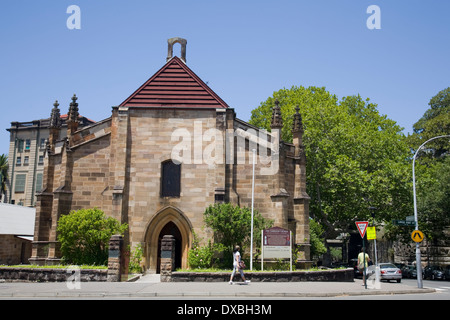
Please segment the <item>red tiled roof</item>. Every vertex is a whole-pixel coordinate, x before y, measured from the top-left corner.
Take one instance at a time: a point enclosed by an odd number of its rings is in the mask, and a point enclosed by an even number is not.
[[[152,107],[165,107],[196,108],[228,108],[229,106],[216,94],[178,57],[175,57],[170,60],[156,73],[119,106]]]

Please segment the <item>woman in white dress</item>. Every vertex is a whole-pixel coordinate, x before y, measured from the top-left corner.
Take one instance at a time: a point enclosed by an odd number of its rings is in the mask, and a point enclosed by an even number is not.
[[[233,284],[233,279],[237,269],[238,270],[239,270],[241,277],[244,282],[245,283],[249,283],[250,281],[245,279],[244,272],[243,274],[243,269],[240,264],[241,260],[241,256],[239,251],[241,247],[237,246],[236,245],[233,251],[233,271],[231,275],[229,283],[230,285]]]

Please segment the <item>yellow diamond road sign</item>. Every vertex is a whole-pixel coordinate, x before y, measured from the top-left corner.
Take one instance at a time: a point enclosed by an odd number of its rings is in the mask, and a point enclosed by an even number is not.
[[[423,238],[424,240],[424,235],[421,231],[417,230],[414,230],[411,235],[412,240],[417,243],[422,242]]]
[[[376,227],[368,227],[367,230],[367,239],[370,240],[376,240]]]

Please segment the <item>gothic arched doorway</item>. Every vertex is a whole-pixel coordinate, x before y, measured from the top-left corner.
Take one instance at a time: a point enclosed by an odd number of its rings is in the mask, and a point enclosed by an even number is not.
[[[160,273],[160,268],[161,246],[161,242],[162,238],[166,235],[170,235],[174,236],[175,240],[175,268],[182,268],[181,260],[182,262],[182,236],[180,231],[176,225],[172,222],[168,222],[161,231],[159,235],[158,242],[157,265],[156,264],[157,269],[156,273]]]
[[[147,226],[145,236],[145,247],[144,252],[146,263],[146,269],[151,273],[159,273],[160,269],[161,240],[164,235],[173,235],[175,239],[176,260],[175,261],[176,268],[187,268],[187,253],[192,240],[191,229],[192,231],[192,226],[188,218],[177,208],[171,206],[163,208],[155,214]]]

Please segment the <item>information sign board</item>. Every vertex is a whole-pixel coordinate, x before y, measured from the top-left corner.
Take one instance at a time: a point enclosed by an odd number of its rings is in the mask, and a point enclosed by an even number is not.
[[[264,240],[263,244],[266,246],[290,246],[290,231],[279,227],[274,227],[269,229],[263,230],[263,234]]]
[[[261,257],[261,268],[263,271],[263,263],[264,259],[277,259],[290,258],[290,269],[292,272],[292,231],[278,227],[274,227],[262,231],[261,234],[262,256]]]
[[[274,227],[269,229],[263,230],[263,240],[264,258],[278,258],[276,259],[285,258],[290,258],[291,241],[290,236],[290,231],[279,227]]]

